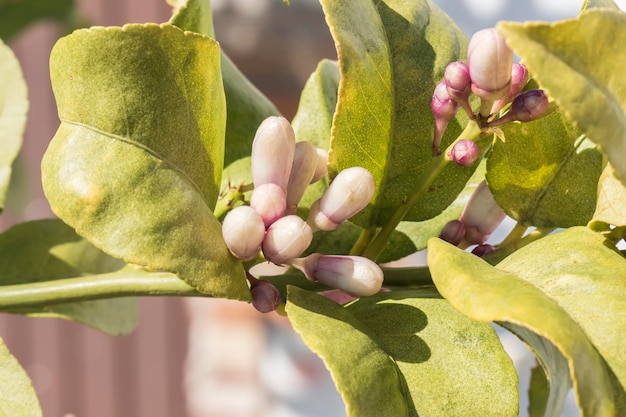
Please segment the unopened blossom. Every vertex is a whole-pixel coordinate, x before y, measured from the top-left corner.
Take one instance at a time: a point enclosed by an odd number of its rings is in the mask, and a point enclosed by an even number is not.
[[[495,120],[488,125],[492,127],[500,126],[513,121],[528,122],[536,119],[545,113],[549,108],[549,101],[547,96],[543,90],[537,89],[533,90],[528,90],[516,96],[511,105],[510,110],[501,117]]]
[[[384,278],[383,272],[379,266],[368,258],[357,256],[331,255],[312,254],[305,258],[293,260],[291,264],[302,271],[308,279],[319,282],[333,288],[339,289],[355,296],[368,296],[378,293],[381,289]]]
[[[262,184],[254,188],[250,199],[250,205],[261,217],[266,227],[270,225],[285,214],[286,208],[286,197],[285,192],[281,187],[276,184],[270,183]]]
[[[460,61],[456,61],[447,65],[444,74],[444,80],[449,96],[463,108],[469,118],[474,118],[474,114],[469,102],[469,97],[471,93],[471,80],[468,65]]]
[[[463,211],[459,220],[464,224],[466,232],[465,235],[465,241],[470,244],[483,244],[489,237],[494,230],[499,226],[506,216],[495,200],[485,181],[482,181],[473,193]]]
[[[492,102],[506,95],[510,89],[511,84],[513,57],[513,53],[506,43],[505,39],[497,32],[495,28],[490,28],[476,32],[470,40],[468,48],[468,63],[470,75],[472,83],[472,90],[474,94],[484,100]]]
[[[245,261],[253,259],[258,255],[265,233],[265,226],[261,217],[255,210],[248,206],[239,206],[228,212],[224,220],[222,226],[222,234],[228,248],[233,255],[238,258]]]
[[[463,139],[456,142],[450,151],[449,155],[447,155],[447,159],[451,160],[457,164],[464,167],[470,166],[475,163],[480,156],[480,150],[477,144],[470,140]]]
[[[278,185],[286,193],[287,187],[295,153],[295,134],[291,125],[284,117],[276,116],[272,116],[265,119],[258,128],[253,142],[251,155],[252,175],[253,182],[255,187],[270,183]]]
[[[445,81],[441,81],[435,88],[431,101],[431,109],[433,113],[435,124],[435,128],[431,146],[433,155],[439,155],[440,151],[439,150],[442,138],[450,121],[456,114],[460,105],[450,97]]]
[[[304,141],[296,143],[293,164],[287,187],[286,200],[287,207],[286,214],[295,214],[298,205],[308,186],[311,182],[315,173],[318,162],[318,155],[316,147],[309,142]]]
[[[465,237],[465,225],[459,220],[453,220],[444,225],[440,233],[439,238],[455,246],[459,245]]]
[[[260,280],[247,273],[248,279],[250,283],[250,290],[253,308],[262,313],[268,313],[276,310],[276,308],[281,304],[281,298],[279,290],[271,283],[266,280]]]
[[[310,226],[306,222],[296,215],[288,215],[275,221],[267,230],[262,245],[262,250],[266,259],[276,264],[282,264],[291,259],[300,256],[308,247],[311,243],[313,233]]]
[[[521,93],[528,82],[529,77],[529,73],[527,69],[523,64],[513,62],[511,78],[511,87],[508,93],[503,97],[495,101],[491,110],[491,114],[494,114],[500,111],[504,106],[512,101],[517,95]]]
[[[375,191],[375,182],[371,173],[363,167],[352,167],[343,170],[335,177],[320,199],[313,204],[310,209],[309,216],[307,221],[314,230],[319,230],[330,231],[334,230],[342,223],[360,211],[370,203]]]
[[[495,250],[494,246],[493,246],[489,244],[478,244],[471,252],[471,253],[479,257],[483,257],[491,253]]]

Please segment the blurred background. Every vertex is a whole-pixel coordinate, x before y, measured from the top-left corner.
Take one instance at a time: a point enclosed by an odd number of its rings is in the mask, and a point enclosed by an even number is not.
[[[113,338],[81,325],[55,319],[36,319],[0,314],[0,335],[31,377],[46,417],[73,415],[77,417],[186,417],[296,417],[345,416],[343,405],[322,363],[300,342],[283,319],[276,315],[259,315],[248,305],[217,300],[147,298],[140,300],[140,325],[130,336]],[[279,0],[213,0],[216,37],[226,52],[255,85],[271,99],[289,120],[295,114],[300,92],[307,78],[321,58],[335,58],[335,49],[318,2],[314,0],[293,0],[289,7]],[[30,110],[23,149],[15,165],[16,172],[5,212],[0,217],[0,232],[16,223],[53,216],[41,191],[39,163],[59,123],[48,75],[48,57],[57,38],[67,33],[67,26],[54,20],[43,20],[30,25],[7,41],[20,60],[29,89]],[[477,30],[494,25],[499,20],[555,20],[576,16],[582,0],[525,1],[503,0],[436,0],[437,4],[452,17],[468,36]],[[133,22],[166,22],[172,10],[163,0],[76,0],[71,20],[76,25],[120,25]],[[519,368],[522,398],[528,382],[528,368],[535,360],[514,337],[504,333],[501,338]],[[563,416],[571,417],[579,415],[571,397]],[[523,402],[520,416],[527,415]],[[13,0],[0,0],[1,7]],[[73,1],[58,1],[71,6]],[[626,0],[617,2],[623,9]]]

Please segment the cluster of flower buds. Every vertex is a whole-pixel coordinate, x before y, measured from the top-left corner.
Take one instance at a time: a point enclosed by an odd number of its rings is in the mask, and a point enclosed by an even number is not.
[[[483,256],[494,250],[492,246],[485,243],[491,234],[502,222],[506,216],[495,200],[485,181],[482,181],[473,193],[458,220],[454,220],[446,224],[442,229],[439,236],[442,239],[456,246],[465,247],[473,245],[478,245],[473,252],[479,256]]]
[[[315,253],[303,258],[291,259],[290,264],[294,267],[302,271],[309,280],[316,281],[326,285],[343,291],[357,297],[373,295],[377,293],[381,290],[384,277],[383,271],[376,263],[367,258],[356,256],[328,255],[323,255]]]
[[[324,176],[326,172],[326,155],[308,142],[295,143],[295,134],[291,125],[285,118],[274,116],[264,120],[257,130],[252,146],[251,163],[254,188],[250,200],[250,206],[243,205],[235,208],[226,215],[222,227],[223,237],[232,254],[242,260],[251,260],[257,257],[261,249],[266,259],[276,264],[281,264],[290,259],[301,255],[311,243],[313,231],[307,223],[295,214],[297,206],[306,189],[311,182]]]
[[[460,61],[450,63],[445,69],[444,78],[435,88],[431,102],[431,107],[435,121],[435,128],[432,143],[433,155],[439,155],[442,137],[450,121],[456,114],[459,108],[463,108],[471,120],[481,119],[481,127],[496,127],[515,121],[527,122],[536,119],[548,110],[548,98],[542,90],[523,91],[529,79],[528,71],[524,65],[513,62],[513,53],[502,36],[493,27],[475,33],[469,43],[467,64]],[[474,113],[469,101],[471,93],[480,98],[482,104],[478,114]],[[473,159],[465,157],[457,158],[445,155],[463,166],[472,165],[466,161]],[[506,107],[509,103],[513,103],[503,116],[494,120],[496,114]]]

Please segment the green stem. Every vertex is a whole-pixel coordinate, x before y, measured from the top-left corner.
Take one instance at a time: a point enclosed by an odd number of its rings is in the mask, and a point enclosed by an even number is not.
[[[133,267],[128,267],[112,273],[48,281],[0,286],[0,310],[7,310],[26,307],[39,307],[80,301],[131,296],[208,296],[200,293],[173,274],[164,272],[157,273],[144,271]]]
[[[515,226],[511,231],[506,237],[499,245],[504,246],[511,244],[520,240],[529,227],[524,226],[517,222]]]
[[[407,197],[406,201],[396,209],[388,221],[382,228],[367,249],[363,252],[363,256],[373,260],[377,258],[386,246],[391,234],[412,208],[419,199],[426,193],[436,177],[445,167],[449,161],[445,157],[449,152],[457,141],[464,139],[474,140],[481,134],[481,129],[475,121],[469,121],[466,127],[459,137],[440,155],[432,158],[430,164],[426,169],[412,191]]]
[[[349,255],[354,256],[358,256],[363,254],[370,242],[375,232],[376,228],[375,227],[371,227],[367,229],[363,229],[359,236],[358,240],[354,244],[349,253]]]

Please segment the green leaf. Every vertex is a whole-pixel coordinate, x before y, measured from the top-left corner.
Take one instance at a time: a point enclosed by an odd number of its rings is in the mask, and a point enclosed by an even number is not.
[[[276,107],[244,76],[225,53],[221,51],[220,59],[227,111],[224,163],[227,173],[230,172],[228,166],[239,159],[250,155],[252,141],[258,127],[265,118],[280,114]],[[210,1],[202,0],[186,0],[179,3],[174,14],[170,20],[170,23],[182,29],[215,38]]]
[[[14,356],[10,352],[4,342],[0,338],[0,385],[2,388],[0,391],[0,416],[5,417],[41,417],[43,414],[30,378]]]
[[[219,48],[216,42],[202,35],[182,31],[173,25],[126,25],[122,28],[96,28],[78,31],[58,42],[51,54],[51,78],[61,120],[61,124],[43,159],[42,172],[44,190],[54,212],[79,233],[107,253],[148,269],[173,272],[199,291],[220,297],[249,300],[250,296],[242,264],[229,254],[221,235],[221,226],[212,212],[219,190],[224,147],[225,105],[219,65]]]
[[[573,382],[583,417],[614,416],[616,411],[608,372],[602,359],[577,321],[543,291],[515,274],[489,265],[484,260],[434,237],[429,242],[427,258],[433,280],[440,293],[458,310],[473,319],[486,322],[493,321],[503,324],[529,344],[548,373],[551,386],[548,408],[550,416],[558,415],[569,386],[569,377]],[[541,262],[537,256],[532,262]],[[546,279],[555,279],[548,275]]]
[[[308,345],[325,360],[346,403],[349,416],[439,416],[443,415],[466,416],[488,415],[517,416],[517,376],[510,360],[503,350],[492,327],[466,318],[454,310],[432,290],[415,290],[386,293],[360,299],[345,308],[318,295],[290,286],[287,307],[287,313],[294,327]]]
[[[13,162],[21,147],[28,107],[27,87],[18,61],[11,49],[0,40],[0,169],[0,212],[5,208],[6,196],[10,181]],[[1,11],[0,16],[4,17]]]
[[[528,413],[529,417],[546,417],[549,395],[550,385],[543,368],[539,363],[531,369],[530,385],[528,391],[529,398]]]
[[[80,237],[69,227],[60,221],[53,219],[47,219],[16,225],[0,235],[0,253],[4,254],[0,261],[0,294],[6,285],[53,281],[59,279],[116,271],[124,266],[123,262],[105,254]],[[50,305],[42,308],[30,308],[10,309],[5,311],[33,316],[63,318],[77,321],[113,335],[128,334],[137,326],[137,304],[134,298],[123,298]]]
[[[577,322],[616,376],[618,383],[613,385],[617,399],[621,393],[622,408],[617,415],[626,414],[626,353],[623,347],[626,330],[626,287],[624,279],[626,275],[626,260],[619,253],[607,246],[603,236],[584,227],[575,227],[542,239],[517,251],[497,265],[498,269],[506,270],[531,283],[550,297]]]
[[[584,4],[581,7],[581,11],[593,8],[610,8],[616,10],[620,10],[619,6],[612,0],[585,0]]]
[[[397,0],[374,2],[366,0],[343,2],[324,0],[322,5],[337,47],[341,77],[337,107],[333,122],[329,161],[332,174],[351,166],[361,166],[373,173],[377,188],[372,204],[353,219],[363,227],[384,224],[395,208],[402,203],[429,165],[432,158],[431,141],[434,125],[430,102],[435,85],[442,79],[445,65],[465,56],[467,40],[451,19],[428,0],[422,0],[409,2]],[[432,185],[429,191],[408,214],[405,220],[417,221],[431,219],[449,206],[463,188],[473,170],[449,164]],[[458,119],[451,122],[444,140],[444,147],[457,137],[466,121],[461,111]]]
[[[47,19],[64,20],[68,19],[75,10],[74,0],[5,0],[0,3],[0,39],[7,40],[15,35],[21,30],[38,19]]]
[[[486,178],[495,199],[508,215],[524,225],[544,228],[584,225],[591,219],[596,205],[596,191],[598,180],[602,170],[602,154],[596,150],[594,144],[589,141],[557,111],[548,116],[529,123],[512,123],[503,128],[506,138],[505,142],[497,140],[488,158]]]
[[[611,164],[608,164],[601,175],[598,185],[597,198],[597,206],[590,226],[595,227],[601,224],[618,226],[626,226],[626,185],[620,180]]]
[[[626,129],[626,80],[623,70],[626,66],[626,50],[614,46],[626,44],[626,13],[607,9],[592,9],[581,13],[577,18],[554,23],[525,23],[501,22],[497,27],[508,43],[522,59],[539,84],[555,99],[559,107],[572,122],[590,139],[601,146],[622,181],[626,181]]]

